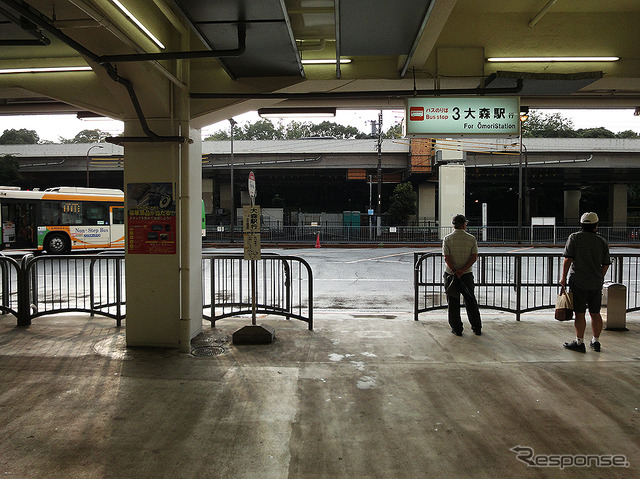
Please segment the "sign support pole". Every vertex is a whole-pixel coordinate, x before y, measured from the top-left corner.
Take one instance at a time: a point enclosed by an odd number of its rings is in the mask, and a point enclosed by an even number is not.
[[[270,344],[273,340],[275,336],[275,329],[267,325],[257,325],[257,261],[261,259],[260,248],[260,207],[255,205],[256,189],[255,177],[253,172],[250,172],[248,184],[251,206],[243,206],[244,260],[249,261],[251,298],[251,324],[243,327],[236,331],[233,335],[233,344]]]

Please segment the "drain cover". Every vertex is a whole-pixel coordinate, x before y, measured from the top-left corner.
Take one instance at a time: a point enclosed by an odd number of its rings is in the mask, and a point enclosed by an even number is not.
[[[198,357],[208,357],[220,355],[225,353],[225,349],[220,346],[204,346],[200,347],[192,348],[192,355]]]

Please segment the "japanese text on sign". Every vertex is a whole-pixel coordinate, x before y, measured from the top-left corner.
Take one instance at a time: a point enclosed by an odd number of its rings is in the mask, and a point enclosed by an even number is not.
[[[501,97],[479,97],[477,98],[408,98],[406,102],[407,135],[464,134],[514,135],[519,134],[519,98]]]
[[[244,205],[243,208],[243,232],[248,233],[250,232],[255,233],[255,232],[260,233],[260,217],[261,215],[260,206],[252,206]]]

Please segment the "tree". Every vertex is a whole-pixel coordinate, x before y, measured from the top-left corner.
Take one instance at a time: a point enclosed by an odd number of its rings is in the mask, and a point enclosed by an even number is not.
[[[269,119],[263,119],[256,122],[245,125],[239,128],[239,134],[234,135],[235,139],[244,140],[273,140],[284,139],[284,134],[280,125],[277,129]]]
[[[318,124],[311,122],[302,122],[292,121],[286,124],[280,123],[274,125],[270,120],[265,119],[239,127],[234,132],[234,140],[275,140],[286,139],[290,140],[313,137],[326,137],[340,139],[365,138],[368,137],[355,127],[342,125],[334,122],[325,121]],[[205,141],[230,141],[230,135],[227,130],[218,130],[211,135],[205,138]]]
[[[530,137],[553,138],[569,138],[578,136],[574,129],[573,121],[564,117],[560,113],[550,114],[546,114],[536,111],[531,111],[528,118],[523,124],[523,137]]]
[[[98,142],[105,138],[108,134],[97,129],[95,130],[83,130],[77,134],[75,136],[73,139],[68,139],[60,138],[60,143],[66,144],[87,143],[93,143]]]
[[[0,138],[0,144],[5,145],[30,144],[37,144],[39,141],[39,137],[36,131],[32,130],[22,129],[18,130],[14,129],[9,129],[4,131]]]
[[[397,123],[391,127],[385,132],[383,133],[382,137],[386,139],[395,139],[400,138],[403,136],[403,132],[402,123]]]
[[[576,133],[578,137],[583,138],[616,138],[616,135],[611,131],[603,127],[597,127],[599,128],[578,129]]]
[[[360,132],[356,127],[341,125],[334,122],[324,121],[318,124],[309,123],[310,137],[330,137],[338,139],[346,139],[355,138]]]
[[[406,224],[407,219],[416,212],[417,193],[413,189],[413,185],[409,182],[399,184],[395,187],[392,195],[390,199],[391,203],[389,209],[389,213],[395,224],[401,225]]]
[[[619,132],[616,136],[617,138],[628,139],[636,139],[640,138],[640,135],[636,132],[632,130],[624,130],[626,131]]]
[[[18,186],[22,179],[22,177],[19,171],[19,164],[18,160],[14,157],[10,155],[5,155],[2,157],[0,157],[0,181],[2,185],[7,186]]]
[[[230,139],[230,133],[227,132],[223,130],[217,130],[211,135],[205,138],[204,137],[204,141],[229,141]],[[235,139],[235,134],[234,137]]]

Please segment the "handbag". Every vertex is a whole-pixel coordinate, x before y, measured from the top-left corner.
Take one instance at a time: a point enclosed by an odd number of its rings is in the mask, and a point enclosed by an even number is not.
[[[573,319],[573,296],[571,292],[567,292],[563,286],[557,298],[555,312],[555,319],[561,321],[567,321]]]

